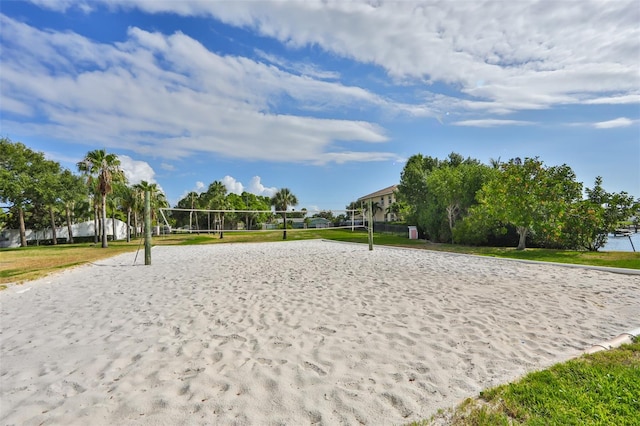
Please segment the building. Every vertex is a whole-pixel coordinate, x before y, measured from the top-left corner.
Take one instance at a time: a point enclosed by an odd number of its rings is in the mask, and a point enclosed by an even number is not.
[[[396,215],[390,211],[389,207],[396,202],[396,193],[398,185],[393,185],[362,197],[357,200],[358,203],[362,203],[366,209],[370,200],[372,204],[373,216],[373,222],[384,222],[397,220]]]
[[[14,248],[20,246],[20,234],[19,230],[5,229],[0,231],[0,248]],[[72,232],[74,237],[94,237],[94,221],[86,221],[88,222],[77,223],[72,225]],[[27,229],[25,232],[27,243],[36,241],[46,240],[50,240],[54,237],[51,228],[47,228],[43,230],[35,230]],[[115,229],[116,239],[122,240],[126,239],[127,231],[127,226],[125,222],[115,219]],[[60,243],[66,242],[68,238],[68,228],[65,224],[64,226],[56,227],[56,238],[60,240]],[[107,235],[113,237],[114,232],[113,227],[114,220],[107,217]]]

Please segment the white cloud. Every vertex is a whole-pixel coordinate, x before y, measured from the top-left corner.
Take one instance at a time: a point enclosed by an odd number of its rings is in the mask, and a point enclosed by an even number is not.
[[[236,180],[236,179],[230,176],[227,175],[223,177],[221,182],[223,183],[229,193],[240,194],[244,191],[244,187],[242,183],[237,181]]]
[[[170,164],[164,162],[160,164],[160,166],[163,170],[170,171],[175,171],[176,169],[176,167]]]
[[[199,194],[205,191],[206,187],[206,185],[201,181],[196,181],[194,186],[193,189],[189,190],[185,190],[177,199],[171,200],[170,201],[172,205],[176,205],[179,201],[185,198],[189,193],[193,192],[197,194]]]
[[[114,45],[97,43],[74,33],[43,31],[0,15],[3,32],[3,96],[16,112],[46,117],[47,121],[26,123],[3,118],[3,128],[25,129],[34,134],[45,134],[53,138],[116,150],[125,149],[169,159],[183,158],[198,153],[212,153],[234,158],[279,161],[324,163],[332,161],[332,150],[343,142],[368,144],[388,141],[383,129],[369,122],[277,114],[278,99],[284,96],[299,106],[317,111],[341,108],[360,108],[364,103],[374,107],[384,106],[385,100],[361,88],[292,74],[243,57],[221,56],[208,50],[199,42],[181,33],[166,35],[130,27],[126,41]],[[37,105],[37,111],[30,111],[21,105]]]
[[[277,113],[284,99],[291,103],[289,111],[328,112],[343,110],[360,110],[442,119],[446,111],[475,115],[473,119],[458,121],[455,125],[479,127],[532,124],[515,120],[497,120],[484,117],[572,104],[603,105],[640,104],[638,62],[640,47],[640,11],[635,0],[564,2],[479,0],[475,2],[294,1],[236,2],[103,0],[109,8],[138,9],[146,13],[172,13],[182,16],[210,17],[276,39],[292,49],[312,47],[341,58],[381,67],[395,84],[415,84],[423,99],[414,103],[387,98],[360,87],[339,83],[340,74],[303,61],[293,62],[263,51],[253,52],[258,59],[215,54],[184,33],[162,34],[131,27],[124,42],[111,45],[98,43],[71,32],[42,31],[0,15],[3,36],[3,108],[17,115],[48,117],[48,123],[40,124],[4,120],[2,126],[113,149],[127,149],[173,159],[209,152],[235,158],[320,164],[350,161],[387,161],[394,156],[387,152],[342,152],[340,142],[355,142],[364,145],[388,141],[384,130],[372,122],[319,118]],[[63,11],[75,6],[87,12],[101,1],[67,0],[56,2],[33,0],[40,6]],[[451,90],[439,94],[436,83],[446,83]],[[623,126],[625,122],[603,123],[594,126]]]
[[[332,71],[321,70],[313,64],[309,63],[295,63],[284,58],[269,54],[261,50],[256,50],[257,56],[283,69],[293,71],[298,74],[299,74],[322,80],[336,80],[340,78],[340,73]]]
[[[626,127],[631,126],[635,121],[625,117],[621,117],[619,118],[602,122],[594,123],[593,126],[598,129],[606,129],[613,128]]]
[[[233,26],[253,29],[261,34],[278,40],[292,48],[314,46],[338,56],[380,66],[393,78],[401,81],[408,78],[420,81],[450,83],[472,98],[464,102],[461,97],[459,108],[474,108],[479,101],[493,113],[546,108],[557,104],[580,103],[637,102],[626,97],[637,92],[640,80],[638,72],[638,52],[640,48],[640,11],[635,0],[620,0],[609,2],[585,0],[578,5],[572,2],[523,1],[425,2],[314,1],[250,2],[153,2],[145,0],[114,0],[109,5],[121,4],[124,8],[136,7],[148,13],[170,12],[192,16],[211,16]]]
[[[93,10],[93,9],[87,1],[83,0],[58,0],[54,1],[48,0],[29,0],[33,3],[46,8],[60,12],[64,12],[73,7],[78,8],[84,12],[87,13]]]
[[[243,183],[237,180],[233,176],[226,175],[221,181],[225,186],[229,193],[241,194],[246,191],[247,192],[257,195],[270,197],[277,192],[277,188],[264,186],[261,182],[261,176],[256,176],[252,177],[249,183],[246,187]]]
[[[268,187],[264,186],[261,182],[261,176],[254,176],[250,181],[247,188],[247,191],[256,195],[272,197],[277,191],[277,188],[273,187]]]
[[[117,155],[121,163],[120,167],[127,179],[129,185],[133,185],[145,181],[149,183],[156,183],[155,176],[155,172],[151,166],[147,162],[143,161],[135,160],[126,155]]]
[[[482,127],[489,128],[487,127],[508,126],[514,126],[533,125],[533,122],[516,120],[489,119],[479,119],[475,120],[466,120],[450,123],[456,126],[478,127]]]
[[[632,104],[640,104],[640,94],[632,94],[628,95],[616,96],[607,97],[603,97],[589,100],[584,102],[586,104],[607,104],[611,105]]]

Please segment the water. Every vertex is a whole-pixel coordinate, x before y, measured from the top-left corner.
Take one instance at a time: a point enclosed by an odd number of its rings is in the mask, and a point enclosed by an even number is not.
[[[619,236],[615,237],[609,234],[607,242],[599,251],[623,251],[632,252],[633,249],[628,237],[624,236]],[[631,238],[636,252],[640,252],[640,233],[633,233],[632,231]]]

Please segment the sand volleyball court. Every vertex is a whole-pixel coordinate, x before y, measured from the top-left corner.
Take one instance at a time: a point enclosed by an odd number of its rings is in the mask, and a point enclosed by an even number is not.
[[[527,372],[573,357],[589,346],[640,326],[640,276],[584,269],[377,246],[371,253],[366,245],[315,241],[152,248],[153,266],[133,265],[134,252],[1,291],[0,418],[1,425],[305,425],[399,425],[426,417],[490,386],[510,381]]]

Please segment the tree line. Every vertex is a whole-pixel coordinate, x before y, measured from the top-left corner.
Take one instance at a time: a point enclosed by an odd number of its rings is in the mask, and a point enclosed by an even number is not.
[[[138,235],[143,212],[143,197],[146,190],[151,194],[152,210],[169,206],[165,197],[156,184],[143,181],[137,184],[129,185],[116,155],[100,150],[90,151],[77,165],[78,175],[64,168],[57,162],[45,159],[43,153],[34,151],[19,142],[15,143],[7,138],[0,138],[0,203],[10,203],[0,210],[0,229],[7,227],[20,230],[20,246],[27,246],[26,229],[40,230],[51,229],[52,233],[51,244],[58,244],[56,229],[61,226],[67,226],[69,244],[74,242],[72,224],[94,220],[94,242],[101,240],[103,248],[108,246],[106,227],[108,218],[112,220],[113,238],[116,238],[115,219],[127,222],[127,229],[132,228],[134,237]],[[131,237],[131,233],[127,231],[127,242]]]
[[[477,245],[517,245],[518,250],[530,246],[596,251],[606,243],[608,233],[613,232],[620,222],[635,214],[637,223],[640,212],[640,202],[625,192],[611,193],[604,190],[601,177],[597,177],[592,188],[584,188],[568,165],[547,166],[538,158],[512,159],[508,161],[491,160],[489,165],[453,152],[443,160],[420,154],[411,156],[403,168],[395,202],[386,210],[407,223],[416,224],[422,234],[432,241]],[[107,219],[122,219],[137,237],[142,217],[144,192],[150,191],[154,224],[158,223],[157,210],[170,205],[156,184],[144,182],[129,186],[116,155],[100,150],[90,151],[77,165],[78,175],[20,143],[0,138],[0,202],[9,204],[0,210],[0,228],[19,228],[21,245],[26,246],[26,229],[52,229],[52,243],[57,244],[56,227],[67,225],[70,244],[74,241],[71,224],[94,220],[94,243],[101,239],[103,248],[108,246]],[[214,181],[202,193],[188,192],[174,207],[191,211],[175,211],[166,215],[170,225],[177,228],[219,230],[222,239],[224,230],[242,223],[245,229],[255,229],[262,223],[273,222],[275,215],[269,208],[274,207],[283,217],[283,239],[286,239],[287,218],[307,217],[307,210],[287,211],[298,204],[297,197],[287,188],[282,188],[270,197],[245,192],[241,194],[229,193],[222,182]],[[330,211],[313,214],[336,223],[349,221],[348,215],[333,216]],[[345,207],[363,214],[366,207],[353,202]],[[376,203],[372,203],[373,214],[382,208]],[[220,210],[216,212],[197,212],[193,209]]]
[[[409,158],[402,171],[397,193],[398,205],[408,222],[416,224],[424,235],[432,241],[477,245],[494,245],[517,244],[518,250],[530,245],[540,247],[596,251],[606,243],[608,233],[613,232],[621,221],[625,221],[635,214],[637,222],[640,212],[640,199],[636,200],[626,192],[610,193],[604,190],[601,177],[596,178],[592,188],[584,188],[569,165],[547,166],[538,158],[515,158],[505,162],[493,159],[488,166],[477,160],[453,153],[443,160],[418,154]]]
[[[69,244],[74,242],[72,224],[94,220],[94,243],[101,241],[102,247],[108,247],[107,221],[112,219],[115,239],[116,219],[126,222],[127,230],[132,229],[134,238],[140,233],[144,207],[144,193],[148,191],[151,196],[152,223],[158,224],[157,211],[170,206],[157,184],[144,181],[130,186],[121,168],[118,156],[101,149],[89,151],[77,165],[78,175],[64,168],[57,162],[45,159],[43,153],[34,151],[23,144],[6,138],[0,138],[0,202],[9,204],[0,208],[0,229],[8,228],[19,229],[21,246],[27,246],[26,229],[41,230],[50,229],[52,233],[51,244],[58,245],[57,228],[66,224]],[[241,194],[229,193],[222,182],[214,180],[203,193],[189,192],[174,207],[186,209],[230,210],[232,212],[213,212],[213,219],[210,213],[174,211],[165,215],[171,227],[203,228],[219,230],[221,239],[226,225],[236,226],[241,221],[246,229],[253,229],[261,223],[274,221],[274,213],[270,212],[272,205],[283,217],[283,238],[286,239],[287,217],[306,217],[306,209],[299,212],[286,212],[289,208],[298,204],[297,197],[287,188],[280,189],[272,197],[260,196],[245,191]],[[131,232],[127,232],[127,242],[131,237]]]
[[[275,216],[275,212],[270,210],[272,206],[283,218],[283,239],[286,239],[287,228],[292,225],[288,223],[287,218],[305,218],[308,210],[304,209],[297,212],[287,210],[298,204],[297,198],[289,188],[281,188],[270,197],[257,195],[245,191],[240,194],[228,193],[224,184],[217,180],[209,184],[206,191],[199,193],[193,191],[188,193],[176,204],[176,208],[184,209],[189,211],[172,211],[170,221],[171,226],[189,230],[198,230],[202,229],[218,231],[223,239],[225,226],[236,228],[238,224],[242,223],[245,229],[256,229],[263,223],[273,223]],[[200,211],[194,209],[207,210],[212,210],[212,212]],[[323,212],[313,215],[316,216],[323,216]]]

